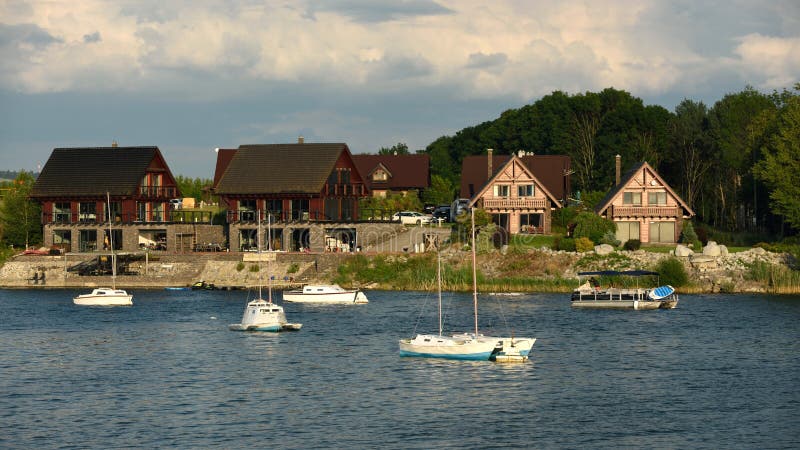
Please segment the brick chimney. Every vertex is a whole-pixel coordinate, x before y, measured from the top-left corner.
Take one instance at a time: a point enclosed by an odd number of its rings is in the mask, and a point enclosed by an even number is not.
[[[619,185],[621,181],[621,157],[618,153],[615,158],[615,162],[616,178],[615,186]]]
[[[487,180],[491,179],[491,178],[493,174],[493,149],[489,148],[488,150],[487,148]]]
[[[298,136],[298,138],[297,143],[300,144],[304,144],[304,137],[302,136]]]

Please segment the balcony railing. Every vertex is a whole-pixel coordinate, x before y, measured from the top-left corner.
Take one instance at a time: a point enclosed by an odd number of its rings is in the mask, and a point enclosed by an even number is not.
[[[331,221],[331,217],[325,216],[320,210],[293,210],[289,211],[261,211],[261,215],[260,219],[263,223],[267,223],[269,214],[269,219],[272,223],[289,222]],[[227,219],[228,223],[235,223],[242,222],[255,223],[258,221],[257,212],[252,210],[227,210]]]
[[[213,223],[213,213],[208,211],[196,211],[172,210],[167,212],[153,213],[148,217],[137,214],[112,214],[112,222],[121,224],[142,223]],[[41,219],[43,224],[80,224],[84,225],[91,224],[106,224],[108,219],[103,215],[86,215],[63,213],[42,213]]]
[[[139,186],[138,193],[140,197],[151,198],[158,198],[169,199],[177,197],[177,187],[153,186]]]
[[[352,183],[350,184],[326,184],[323,190],[324,196],[366,196],[366,189],[364,184],[360,183]]]
[[[670,206],[612,206],[612,217],[680,217],[682,213],[680,207]]]
[[[545,209],[548,205],[547,199],[541,198],[513,197],[515,198],[489,198],[483,200],[483,207],[487,209],[493,208],[494,209]]]

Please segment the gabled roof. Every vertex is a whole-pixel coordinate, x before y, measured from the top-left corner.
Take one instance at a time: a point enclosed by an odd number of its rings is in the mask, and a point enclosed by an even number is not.
[[[147,147],[106,147],[84,148],[55,148],[36,181],[30,194],[31,198],[105,196],[107,191],[111,196],[121,196],[136,195],[143,176],[154,159],[164,160],[158,148],[153,146]],[[172,175],[164,161],[165,171],[171,179]]]
[[[217,183],[216,193],[221,195],[244,194],[293,193],[316,194],[321,192],[339,157],[344,153],[351,155],[345,143],[303,143],[295,144],[243,145],[238,148]]]
[[[217,150],[217,157],[212,188],[216,188],[223,174],[227,168],[231,161],[237,150],[238,149],[221,149],[221,148]]]
[[[470,202],[470,207],[472,207],[485,193],[494,183],[497,179],[505,170],[505,169],[516,161],[519,162],[520,166],[539,187],[548,199],[549,199],[558,207],[562,206],[560,202],[541,182],[532,172],[528,166],[523,162],[522,158],[512,155],[505,164],[497,170],[489,181],[484,184],[483,188],[474,195]]]
[[[519,158],[541,184],[558,200],[566,200],[569,194],[569,175],[571,167],[571,160],[569,156],[563,155],[526,155]],[[465,157],[462,163],[460,198],[471,198],[469,186],[473,185],[473,196],[482,190],[489,178],[487,169],[488,155],[474,155]],[[492,155],[492,177],[511,159],[511,155]]]
[[[375,155],[357,154],[353,156],[353,160],[360,173],[364,176],[366,185],[371,188],[388,189],[427,189],[430,184],[430,157],[426,154],[402,155]],[[373,183],[371,175],[379,166],[383,166],[390,174],[390,178],[385,182]]]
[[[693,216],[696,214],[693,211],[673,189],[666,183],[649,163],[645,162],[640,162],[620,177],[620,183],[609,191],[603,199],[598,204],[595,209],[596,214],[603,214],[617,196],[621,194],[631,180],[642,170],[647,169],[651,174],[678,202],[682,206],[689,216]]]

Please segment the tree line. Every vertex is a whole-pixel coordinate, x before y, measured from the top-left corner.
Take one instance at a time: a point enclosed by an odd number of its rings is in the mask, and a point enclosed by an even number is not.
[[[464,156],[485,154],[487,148],[493,148],[496,154],[508,154],[523,150],[540,154],[566,154],[572,158],[572,192],[585,198],[598,198],[614,186],[615,178],[615,155],[622,155],[623,172],[642,161],[648,161],[670,185],[695,211],[700,222],[728,231],[788,234],[800,229],[800,162],[800,82],[793,89],[764,94],[748,86],[740,92],[726,95],[710,107],[699,101],[685,99],[672,112],[658,105],[645,105],[642,100],[624,91],[612,88],[572,95],[561,91],[556,91],[528,105],[503,112],[499,118],[463,129],[452,136],[442,136],[422,150],[431,156],[431,177],[451,186],[458,186]]]

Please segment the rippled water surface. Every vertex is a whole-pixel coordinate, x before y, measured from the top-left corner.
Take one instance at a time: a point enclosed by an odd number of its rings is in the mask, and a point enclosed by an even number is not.
[[[521,365],[398,358],[397,340],[415,332],[435,332],[433,297],[424,293],[370,291],[370,304],[344,307],[285,304],[289,321],[304,323],[297,333],[239,333],[228,331],[227,324],[240,321],[247,292],[200,292],[134,291],[134,307],[101,308],[73,306],[74,291],[0,291],[0,447],[363,448],[587,448],[610,447],[663,448],[798,448],[800,442],[800,298],[747,296],[682,296],[678,309],[667,311],[598,311],[570,310],[568,295],[542,294],[507,297],[481,296],[481,328],[505,333],[507,321],[516,335],[537,337],[530,361]],[[471,322],[471,295],[448,295],[448,322],[455,331],[467,331]]]

